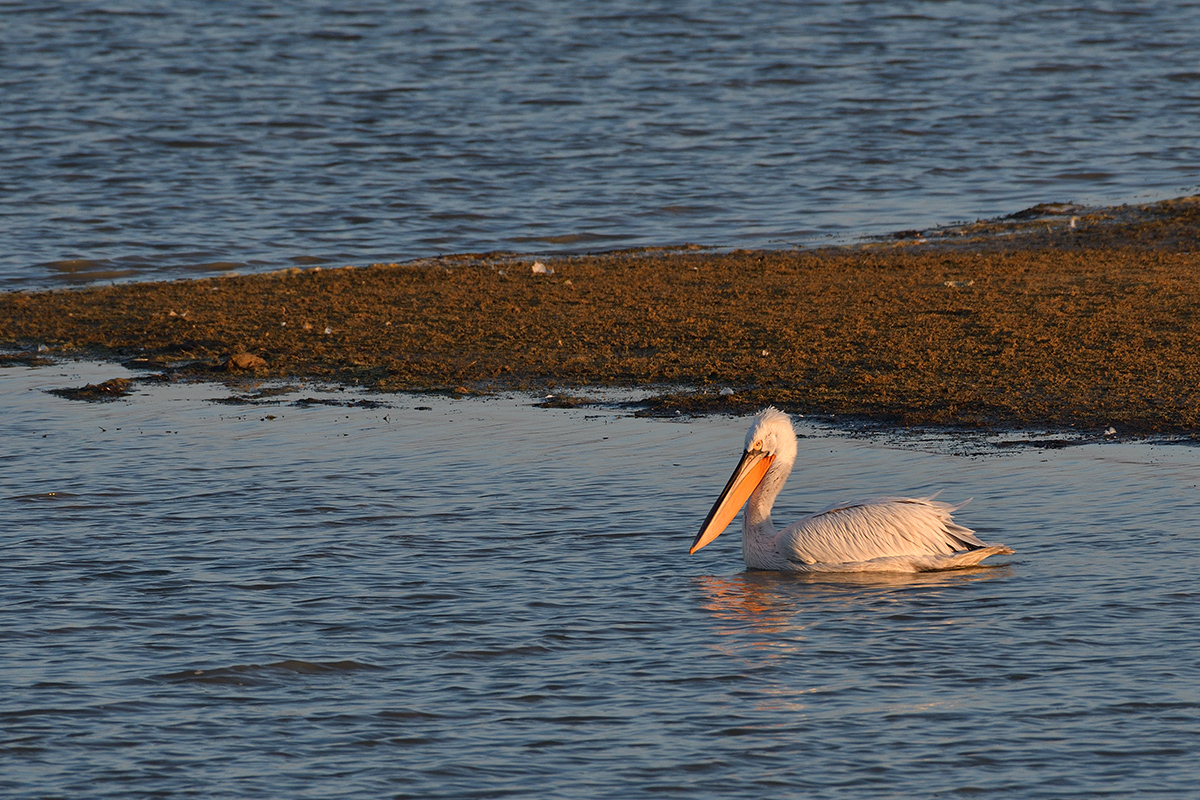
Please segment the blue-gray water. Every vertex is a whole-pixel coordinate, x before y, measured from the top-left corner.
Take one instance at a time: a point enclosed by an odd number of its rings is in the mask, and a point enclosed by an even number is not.
[[[257,270],[312,263],[367,263],[477,250],[581,251],[640,245],[787,246],[1005,214],[1042,201],[1137,202],[1196,191],[1200,176],[1200,77],[1196,50],[1200,5],[1191,0],[1080,3],[863,0],[859,2],[547,2],[332,3],[318,2],[215,4],[197,1],[33,2],[0,2],[0,284],[12,287]]]
[[[1058,450],[1027,448],[1000,455],[954,455],[953,440],[900,447],[803,425],[799,462],[776,515],[786,521],[838,498],[942,490],[945,500],[973,499],[958,519],[1018,552],[993,569],[937,575],[808,579],[743,572],[736,530],[689,558],[686,548],[739,454],[746,420],[717,417],[682,422],[636,419],[611,410],[554,411],[531,408],[529,399],[455,400],[395,396],[382,408],[291,405],[296,398],[354,398],[305,388],[266,408],[217,404],[223,387],[178,385],[146,389],[124,401],[93,405],[57,398],[43,390],[114,377],[116,367],[69,363],[56,367],[0,369],[2,491],[0,497],[0,797],[197,797],[632,798],[1195,797],[1200,759],[1200,449],[1176,445],[1102,442]]]

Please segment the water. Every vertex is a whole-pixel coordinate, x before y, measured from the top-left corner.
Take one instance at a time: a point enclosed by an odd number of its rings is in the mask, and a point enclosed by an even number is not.
[[[1042,201],[1138,202],[1196,191],[1200,169],[1200,76],[1195,59],[1200,7],[1194,0],[1088,3],[863,0],[859,2],[614,2],[601,5],[528,0],[413,4],[247,3],[218,8],[198,0],[139,2],[6,2],[0,5],[0,284],[16,287],[263,270],[300,264],[387,261],[466,251],[570,252],[692,242],[721,247],[783,247],[1006,214]]]
[[[970,457],[918,444],[900,447],[801,425],[799,465],[778,509],[782,521],[836,499],[890,491],[975,499],[959,515],[983,537],[1017,549],[994,569],[935,575],[803,578],[743,572],[736,531],[689,558],[686,548],[738,455],[746,420],[718,417],[682,422],[630,418],[612,410],[541,411],[521,397],[469,400],[395,396],[381,408],[290,404],[297,398],[354,399],[352,394],[301,389],[271,407],[212,403],[229,390],[201,385],[155,387],[113,404],[83,404],[43,392],[113,377],[119,368],[69,362],[58,367],[0,369],[4,482],[0,503],[0,797],[313,797],[746,798],[1194,796],[1200,749],[1200,591],[1200,449],[1151,443],[1111,443]]]

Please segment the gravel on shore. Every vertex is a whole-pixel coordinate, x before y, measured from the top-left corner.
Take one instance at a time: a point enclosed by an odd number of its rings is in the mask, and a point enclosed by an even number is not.
[[[139,367],[156,380],[312,379],[387,391],[444,391],[464,394],[513,389],[586,396],[590,386],[651,388],[646,407],[667,412],[751,411],[769,403],[791,412],[859,418],[885,424],[978,427],[1116,428],[1131,433],[1197,433],[1200,422],[1200,197],[1145,205],[1092,210],[1064,204],[1039,206],[1007,218],[927,231],[908,231],[863,244],[809,250],[720,252],[694,247],[538,258],[508,253],[472,254],[358,268],[288,270],[267,274],[0,294],[0,341],[8,362],[28,363],[44,356],[97,356]]]

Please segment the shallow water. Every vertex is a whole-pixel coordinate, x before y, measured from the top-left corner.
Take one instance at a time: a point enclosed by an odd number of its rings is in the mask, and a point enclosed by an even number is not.
[[[248,3],[218,10],[198,0],[162,2],[7,2],[0,6],[0,283],[23,286],[257,270],[317,263],[368,263],[476,250],[579,251],[692,242],[721,247],[782,247],[1011,213],[1041,201],[1134,202],[1195,192],[1200,181],[1200,77],[1195,58],[1200,5],[1190,0],[1085,4],[895,0],[716,3],[700,0],[567,4],[536,0],[404,4]]]
[[[71,362],[58,367],[0,369],[2,423],[0,711],[0,793],[10,796],[435,797],[921,797],[965,794],[1000,797],[1192,796],[1200,746],[1200,591],[1200,449],[1145,443],[1111,443],[968,458],[915,442],[903,447],[800,424],[800,462],[776,515],[783,521],[839,498],[894,492],[974,499],[958,516],[985,539],[1017,549],[994,568],[938,575],[801,578],[743,571],[736,531],[689,558],[686,548],[738,455],[746,421],[721,417],[682,421],[636,419],[611,410],[541,410],[522,397],[470,400],[393,396],[386,407],[295,406],[291,400],[356,398],[307,386],[270,407],[212,403],[230,391],[205,385],[155,387],[118,402],[86,405],[43,390],[112,378],[119,368]]]

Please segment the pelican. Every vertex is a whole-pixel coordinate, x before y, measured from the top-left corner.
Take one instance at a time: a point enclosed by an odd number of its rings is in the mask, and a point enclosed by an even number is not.
[[[885,498],[858,503],[838,504],[777,531],[771,519],[772,508],[793,467],[797,452],[796,438],[790,417],[772,407],[757,414],[746,436],[743,456],[706,518],[689,551],[693,554],[722,534],[743,505],[747,505],[743,520],[743,555],[747,569],[793,572],[920,572],[961,568],[976,565],[988,556],[1015,552],[1006,546],[985,544],[969,529],[954,522],[951,515],[958,507],[929,498]]]

